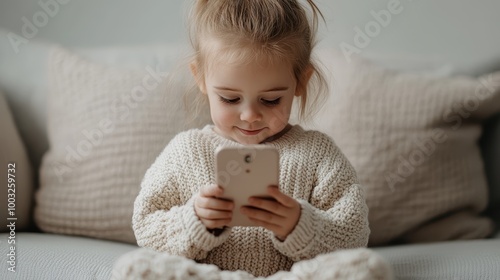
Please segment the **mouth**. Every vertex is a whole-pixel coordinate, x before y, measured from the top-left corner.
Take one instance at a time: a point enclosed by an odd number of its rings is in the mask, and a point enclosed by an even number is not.
[[[254,130],[247,130],[240,128],[238,128],[243,134],[248,135],[255,135],[261,132],[264,129]]]

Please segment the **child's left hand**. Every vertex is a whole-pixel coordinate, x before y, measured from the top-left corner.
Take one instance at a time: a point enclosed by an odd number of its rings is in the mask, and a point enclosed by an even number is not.
[[[298,222],[301,212],[301,206],[295,199],[282,193],[277,186],[269,186],[267,192],[276,200],[271,200],[263,198],[254,197],[250,197],[248,201],[248,206],[242,206],[240,210],[246,216],[257,225],[272,231],[277,238],[283,241],[294,228]]]

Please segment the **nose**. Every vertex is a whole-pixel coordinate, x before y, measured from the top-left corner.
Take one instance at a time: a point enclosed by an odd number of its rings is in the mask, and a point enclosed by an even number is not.
[[[240,114],[240,119],[243,121],[250,123],[262,120],[262,115],[260,111],[258,110],[257,106],[249,105],[248,105],[244,107]]]

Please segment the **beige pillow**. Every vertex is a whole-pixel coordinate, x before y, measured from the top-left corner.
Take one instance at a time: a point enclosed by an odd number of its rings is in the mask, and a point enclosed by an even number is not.
[[[477,142],[481,134],[481,122],[496,112],[500,112],[500,72],[476,78],[466,77],[451,77],[447,78],[385,70],[361,58],[354,58],[349,64],[338,50],[331,49],[319,55],[332,82],[331,96],[319,113],[314,124],[307,127],[318,129],[330,135],[352,163],[362,184],[366,187],[371,232],[369,245],[380,245],[392,242],[423,242],[456,239],[484,238],[492,232],[492,225],[490,219],[479,216],[487,204],[488,196],[482,160]]]
[[[170,140],[179,132],[195,126],[201,126],[211,121],[207,110],[193,123],[185,123],[187,118],[183,104],[182,91],[168,83],[166,73],[156,72],[154,65],[136,71],[110,67],[88,61],[64,49],[57,47],[51,50],[49,61],[48,133],[50,149],[44,156],[40,172],[41,185],[36,197],[35,221],[43,231],[65,234],[80,235],[132,243],[136,242],[131,226],[134,200],[138,193],[145,172]]]
[[[0,199],[1,203],[0,216],[0,220],[7,225],[0,228],[0,232],[14,232],[26,229],[30,224],[31,218],[33,187],[33,175],[31,163],[27,155],[26,150],[20,137],[3,93],[0,90],[0,181]]]

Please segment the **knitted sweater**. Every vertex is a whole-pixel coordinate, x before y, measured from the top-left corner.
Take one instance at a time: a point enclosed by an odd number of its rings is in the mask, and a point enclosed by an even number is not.
[[[208,231],[195,214],[194,207],[194,196],[202,185],[215,183],[215,167],[214,154],[217,147],[222,145],[233,146],[241,146],[241,144],[223,137],[213,131],[213,125],[208,125],[201,129],[194,129],[183,132],[174,137],[148,170],[142,182],[140,192],[134,203],[133,228],[139,246],[189,258],[201,263],[215,264],[222,270],[244,270],[256,276],[269,276],[281,270],[289,270],[294,262],[312,258],[319,254],[330,252],[338,249],[362,247],[367,245],[369,233],[368,220],[368,212],[362,187],[358,183],[353,167],[329,137],[317,131],[306,131],[298,125],[294,126],[285,134],[274,141],[263,144],[276,147],[280,155],[280,166],[279,187],[282,192],[296,199],[301,204],[301,215],[296,226],[284,241],[277,239],[271,231],[261,227],[233,227],[225,229],[220,235],[216,236]]]

